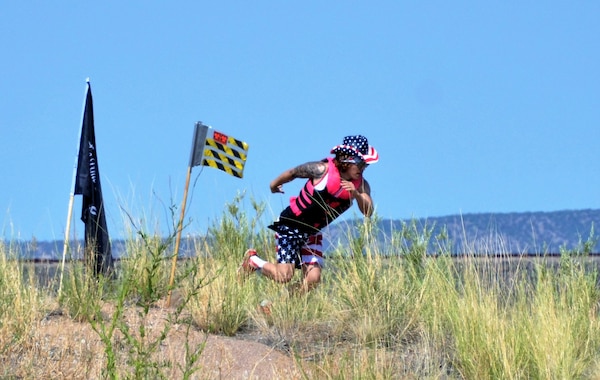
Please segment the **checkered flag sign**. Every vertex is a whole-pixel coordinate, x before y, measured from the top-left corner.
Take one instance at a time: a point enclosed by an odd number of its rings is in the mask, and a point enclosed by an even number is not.
[[[247,156],[248,144],[223,133],[215,130],[211,127],[205,125],[201,122],[197,122],[195,126],[194,138],[190,163],[190,167],[202,165],[212,167],[223,171],[231,175],[239,178],[243,178],[243,171]]]

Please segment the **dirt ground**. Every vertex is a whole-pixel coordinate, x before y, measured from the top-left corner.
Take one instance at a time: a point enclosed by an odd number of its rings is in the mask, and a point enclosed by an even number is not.
[[[188,330],[187,325],[174,324],[152,360],[156,361],[165,360],[176,364],[171,368],[160,371],[173,379],[182,378],[186,360],[186,351],[204,346],[200,356],[194,367],[199,369],[190,377],[195,379],[300,379],[300,371],[291,357],[250,337],[229,337],[206,334],[193,328]],[[49,315],[39,324],[30,343],[20,348],[19,352],[4,353],[0,355],[0,377],[23,379],[35,378],[62,379],[101,379],[102,370],[106,365],[105,347],[100,338],[98,333],[93,330],[89,322],[81,323],[57,312]],[[145,326],[149,342],[157,337],[168,317],[169,309],[157,307],[152,309],[145,320]],[[116,353],[117,360],[123,362],[123,358],[131,357],[131,353],[126,351],[132,346],[123,341],[124,345],[113,345],[122,351]],[[138,329],[139,323],[137,310],[127,314],[128,324]],[[106,318],[110,315],[109,307],[106,311]]]
[[[197,379],[298,379],[301,373],[292,356],[261,342],[267,341],[255,334],[244,334],[234,337],[207,334],[197,329],[187,329],[187,324],[173,324],[167,336],[158,349],[157,359],[152,357],[152,361],[165,360],[175,364],[172,369],[162,369],[162,373],[169,373],[171,379],[180,379],[183,374],[181,368],[186,368],[186,351],[205,345],[193,368],[199,368],[190,378]],[[102,342],[98,333],[93,330],[89,322],[77,322],[58,309],[48,314],[36,327],[29,341],[17,350],[0,350],[0,378],[23,379],[37,378],[58,379],[98,379],[106,365],[106,345]],[[165,303],[164,299],[150,309],[144,324],[149,342],[156,340],[173,309],[164,307]],[[37,278],[47,281],[55,277],[58,264],[32,263],[24,269],[35,271]],[[138,320],[140,313],[136,308],[128,308],[126,319],[130,328],[138,330],[142,323]],[[117,360],[122,362],[133,355],[125,351],[132,345],[125,342],[119,347],[123,352],[116,352]],[[110,305],[105,305],[103,312],[106,326],[113,312]],[[10,342],[3,342],[0,334],[0,347],[10,346]]]

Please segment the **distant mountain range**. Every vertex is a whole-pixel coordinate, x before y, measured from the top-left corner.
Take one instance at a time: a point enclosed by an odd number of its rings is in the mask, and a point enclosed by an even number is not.
[[[402,230],[402,226],[414,224],[419,232],[424,229],[431,230],[432,237],[444,235],[448,246],[453,254],[471,253],[494,254],[522,254],[559,254],[561,247],[571,249],[588,240],[592,231],[600,226],[600,210],[586,209],[549,212],[494,213],[464,214],[408,220],[381,220],[379,226],[380,234],[379,239],[384,244]],[[63,241],[22,241],[20,242],[8,242],[22,259],[37,260],[61,260],[63,250]],[[349,222],[340,222],[330,225],[325,235],[329,246],[347,240]],[[112,241],[113,256],[117,258],[123,256],[125,249],[125,241]],[[189,255],[195,242],[182,239],[179,256]],[[593,253],[600,253],[600,245],[596,242],[593,247]],[[72,242],[70,247],[81,248],[81,242]]]
[[[414,224],[418,230],[429,229],[433,238],[442,235],[446,238],[452,254],[470,253],[505,254],[558,254],[562,248],[571,249],[578,247],[580,243],[588,241],[591,233],[600,227],[600,210],[584,209],[586,210],[569,210],[550,212],[490,213],[466,214],[408,220],[384,220],[380,222],[381,240],[389,239],[394,231],[398,232],[402,230],[402,226]],[[345,233],[339,229],[347,230],[347,225],[344,227],[332,225],[331,230],[332,241],[336,241],[336,234]],[[600,253],[600,246],[596,242],[593,246],[593,253]]]

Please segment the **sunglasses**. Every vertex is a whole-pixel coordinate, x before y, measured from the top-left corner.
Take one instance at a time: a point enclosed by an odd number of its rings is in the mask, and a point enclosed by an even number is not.
[[[365,161],[357,157],[350,157],[352,158],[347,158],[343,160],[341,160],[341,162],[351,164],[353,164],[357,165],[358,168],[362,170],[363,169],[368,165]]]

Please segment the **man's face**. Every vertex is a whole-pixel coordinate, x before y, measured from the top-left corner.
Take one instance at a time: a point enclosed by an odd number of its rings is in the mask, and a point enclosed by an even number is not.
[[[362,178],[362,174],[368,165],[364,161],[357,157],[348,157],[342,161],[345,167],[345,168],[342,172],[344,175],[345,179],[352,180],[358,179]]]

